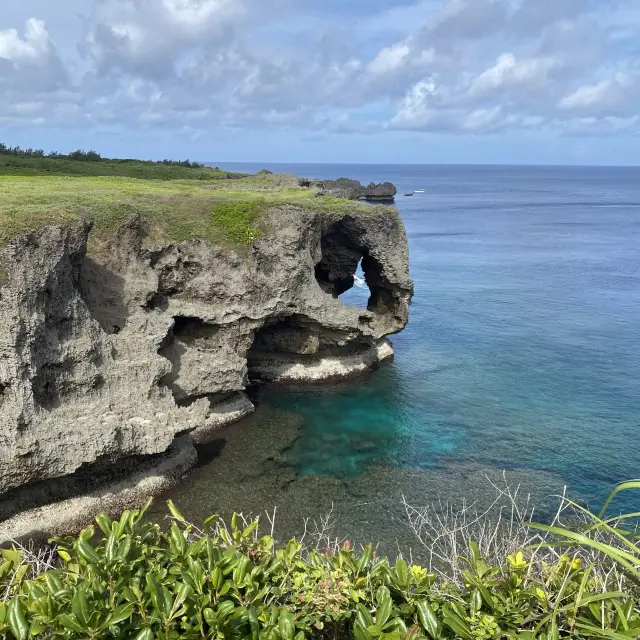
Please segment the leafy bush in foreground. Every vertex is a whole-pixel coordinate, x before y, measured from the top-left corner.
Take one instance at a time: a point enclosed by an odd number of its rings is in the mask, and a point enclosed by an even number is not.
[[[639,579],[640,555],[636,538],[618,526],[626,519],[604,520],[602,513],[578,531],[556,527],[538,547],[510,554],[501,564],[490,565],[482,556],[477,544],[471,543],[463,559],[462,586],[449,582],[419,566],[399,559],[394,563],[377,557],[371,544],[355,552],[348,543],[333,551],[308,549],[294,539],[283,548],[275,548],[272,536],[259,537],[257,521],[246,526],[235,515],[229,528],[215,516],[205,522],[206,534],[188,523],[170,502],[171,521],[168,533],[143,519],[144,511],[125,512],[118,522],[98,515],[99,539],[91,526],[77,537],[57,541],[61,567],[30,578],[17,549],[5,551],[0,569],[0,590],[6,595],[0,607],[0,634],[9,639],[47,638],[54,639],[115,638],[144,640],[199,639],[301,640],[305,638],[408,639],[451,639],[474,640],[507,639],[607,638],[622,640],[640,637],[640,609],[634,585]],[[598,544],[599,567],[584,562],[574,545]],[[607,591],[607,575],[624,575],[625,590]],[[602,527],[611,529],[611,546],[601,540]],[[554,549],[549,555],[538,553],[542,549]]]

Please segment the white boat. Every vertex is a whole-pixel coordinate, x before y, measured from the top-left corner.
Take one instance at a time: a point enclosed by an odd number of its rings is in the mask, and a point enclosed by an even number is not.
[[[424,190],[414,190],[414,193],[423,193],[426,191]]]

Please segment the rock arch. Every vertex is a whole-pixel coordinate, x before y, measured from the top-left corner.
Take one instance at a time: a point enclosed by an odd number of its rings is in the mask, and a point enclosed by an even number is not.
[[[407,299],[390,280],[383,263],[377,258],[375,253],[368,245],[365,229],[361,226],[361,222],[346,217],[334,223],[321,235],[321,258],[314,268],[317,282],[324,291],[338,297],[353,287],[358,266],[361,265],[365,280],[370,292],[367,309],[378,315],[396,317],[406,315]]]

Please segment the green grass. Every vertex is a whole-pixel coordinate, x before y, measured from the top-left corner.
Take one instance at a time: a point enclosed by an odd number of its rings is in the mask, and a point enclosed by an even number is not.
[[[259,230],[256,225],[261,215],[266,206],[266,202],[262,199],[257,200],[247,200],[232,202],[220,202],[213,205],[213,217],[214,223],[225,230],[225,234],[228,239],[238,244],[244,244],[253,242],[259,234]]]
[[[158,163],[135,160],[117,160],[79,161],[62,158],[46,158],[0,155],[0,175],[23,176],[56,175],[105,176],[129,177],[143,179],[170,180],[182,179],[199,180],[206,180],[225,179],[230,175],[226,172],[208,167],[194,168],[176,165],[166,165]]]
[[[196,238],[235,245],[250,245],[259,235],[264,212],[274,207],[288,205],[304,205],[305,209],[337,211],[362,210],[372,213],[376,208],[336,198],[314,198],[314,190],[297,187],[275,189],[266,177],[256,176],[233,180],[143,180],[129,177],[36,175],[28,176],[3,175],[0,170],[0,246],[26,232],[51,224],[92,220],[96,236],[104,235],[135,215],[141,215],[150,222],[152,239],[159,241],[183,241]]]

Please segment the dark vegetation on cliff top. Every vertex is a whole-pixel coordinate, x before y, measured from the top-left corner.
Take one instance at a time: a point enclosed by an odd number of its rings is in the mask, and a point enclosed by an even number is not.
[[[33,175],[48,174],[98,176],[117,176],[164,180],[182,179],[205,180],[243,177],[243,174],[235,174],[207,167],[198,162],[169,160],[155,161],[146,161],[134,159],[116,159],[106,158],[94,151],[77,150],[67,154],[52,152],[47,154],[41,149],[23,149],[18,146],[12,147],[0,142],[0,175]]]
[[[229,526],[214,515],[199,528],[188,523],[173,504],[169,502],[170,520],[166,529],[144,520],[144,511],[126,511],[118,522],[101,513],[96,519],[98,530],[88,527],[78,537],[56,540],[57,548],[38,554],[16,547],[3,551],[0,571],[0,635],[13,640],[114,638],[144,640],[195,639],[292,640],[316,639],[399,640],[557,640],[564,638],[627,640],[640,637],[640,550],[634,524],[638,514],[608,518],[604,509],[598,516],[563,497],[552,525],[527,524],[530,508],[523,508],[515,492],[493,513],[474,514],[467,510],[434,514],[431,510],[407,508],[407,518],[427,552],[426,565],[378,557],[372,544],[356,548],[348,541],[333,539],[323,524],[306,526],[304,539],[280,546],[271,535],[260,536],[257,523],[234,515]],[[638,480],[617,487],[616,491],[640,487]]]
[[[140,215],[150,222],[153,238],[159,241],[182,241],[195,238],[236,246],[249,245],[261,235],[264,214],[278,206],[299,205],[305,208],[340,212],[355,207],[372,213],[375,208],[331,197],[317,197],[315,188],[304,187],[291,175],[288,180],[267,171],[252,175],[230,173],[191,162],[123,160],[106,159],[94,152],[77,151],[67,155],[57,154],[44,155],[40,150],[25,150],[0,145],[0,245],[5,244],[21,234],[50,224],[91,220],[94,225],[94,237],[99,238],[135,215]]]

